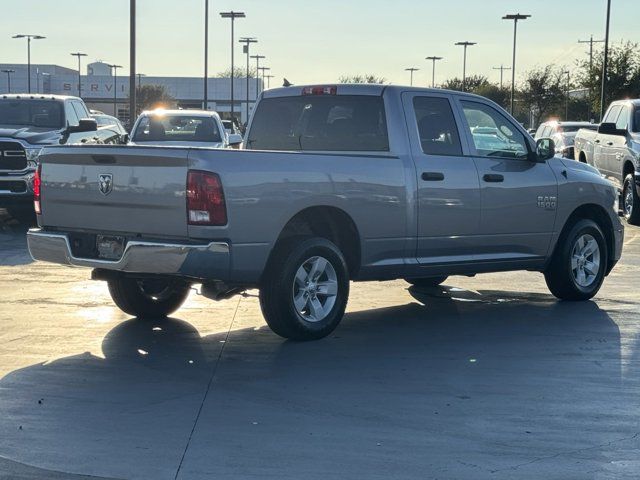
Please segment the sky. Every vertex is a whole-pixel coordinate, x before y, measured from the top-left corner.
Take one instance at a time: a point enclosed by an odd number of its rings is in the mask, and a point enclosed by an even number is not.
[[[531,18],[518,24],[517,72],[553,63],[571,68],[577,59],[588,58],[588,45],[576,43],[593,35],[595,39],[604,38],[606,0],[366,0],[210,0],[209,70],[212,75],[230,67],[230,21],[219,17],[219,11],[244,11],[248,17],[236,20],[236,39],[242,36],[258,37],[259,43],[252,46],[252,54],[258,53],[267,57],[263,62],[275,76],[272,86],[280,84],[283,77],[296,84],[336,82],[340,76],[369,73],[381,76],[396,84],[409,84],[408,66],[420,68],[414,75],[414,85],[429,85],[431,80],[431,63],[423,58],[434,55],[445,57],[436,66],[436,84],[462,73],[462,48],[453,45],[460,40],[478,42],[468,50],[467,75],[482,74],[497,82],[500,72],[492,67],[511,66],[513,22],[500,19],[507,13],[532,14]],[[88,54],[87,61],[100,60],[125,66],[118,74],[126,74],[129,62],[129,0],[0,0],[3,13],[0,22],[0,63],[26,63],[26,41],[10,38],[17,33],[41,34],[48,38],[32,42],[32,62],[57,64],[77,69],[77,60],[69,54],[78,50]],[[138,0],[137,71],[152,76],[201,76],[203,71],[204,0]],[[612,0],[611,43],[628,40],[640,43],[640,0]],[[236,65],[247,65],[240,45],[236,42]]]

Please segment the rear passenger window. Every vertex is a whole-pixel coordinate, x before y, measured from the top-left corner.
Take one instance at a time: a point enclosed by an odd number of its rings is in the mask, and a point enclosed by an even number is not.
[[[309,151],[389,151],[389,147],[385,111],[382,96],[352,95],[306,95],[263,99],[259,104],[253,119],[246,147],[250,149]]]
[[[603,120],[603,123],[616,123],[617,118],[620,111],[622,107],[620,105],[616,105],[616,106],[611,107]]]
[[[416,119],[422,150],[425,154],[438,155],[462,155],[462,151],[459,134],[452,110],[448,100],[444,98],[430,97],[415,97],[413,102]]]
[[[629,114],[628,109],[625,105],[621,110],[617,118],[616,124],[616,128],[622,130],[627,130],[628,126],[628,120]]]

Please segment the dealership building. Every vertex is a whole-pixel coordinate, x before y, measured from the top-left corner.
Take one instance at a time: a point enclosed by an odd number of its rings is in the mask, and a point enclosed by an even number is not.
[[[99,60],[87,65],[87,72],[80,78],[81,96],[90,109],[99,110],[116,116],[125,122],[129,119],[129,75],[117,75],[114,83],[111,66]],[[78,70],[50,64],[31,64],[31,92],[42,94],[78,95]],[[179,108],[203,108],[204,84],[202,77],[167,77],[139,75],[135,80],[138,85],[152,84],[164,86],[169,94],[175,99]],[[231,118],[231,80],[227,78],[208,78],[208,109],[217,111],[223,118]],[[28,89],[28,69],[26,64],[0,64],[0,93],[26,93]],[[246,122],[247,89],[246,76],[234,79],[234,114],[242,123]],[[249,113],[253,107],[256,97],[256,92],[262,90],[263,86],[260,79],[251,78],[249,82]]]

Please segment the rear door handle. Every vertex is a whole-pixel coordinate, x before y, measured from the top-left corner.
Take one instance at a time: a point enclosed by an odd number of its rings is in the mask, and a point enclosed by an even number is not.
[[[503,182],[504,180],[504,176],[499,174],[486,174],[482,177],[485,182],[496,183]]]
[[[609,146],[612,146],[613,144],[613,142],[607,142],[608,147]]]
[[[601,140],[597,139],[593,142],[596,143],[600,143],[600,141]]]
[[[425,181],[443,181],[445,177],[443,173],[439,172],[423,172],[421,176],[422,180]]]

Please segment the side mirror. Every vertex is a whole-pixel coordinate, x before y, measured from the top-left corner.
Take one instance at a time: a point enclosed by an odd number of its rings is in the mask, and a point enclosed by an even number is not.
[[[536,141],[536,153],[535,151],[536,161],[543,162],[552,158],[555,156],[555,142],[550,138],[542,138]]]
[[[121,136],[121,143],[124,144],[128,144],[130,140],[130,138],[129,134],[126,133]]]
[[[615,123],[605,122],[607,123],[601,123],[598,128],[598,133],[603,134],[609,135],[626,136],[626,130],[618,129]]]
[[[68,126],[66,130],[67,133],[77,133],[97,131],[97,123],[95,119],[89,118],[79,119],[79,124],[76,126]]]
[[[243,139],[242,135],[238,134],[235,134],[231,133],[233,134],[229,134],[228,139],[229,146],[234,147],[239,147],[241,143],[242,145]]]

